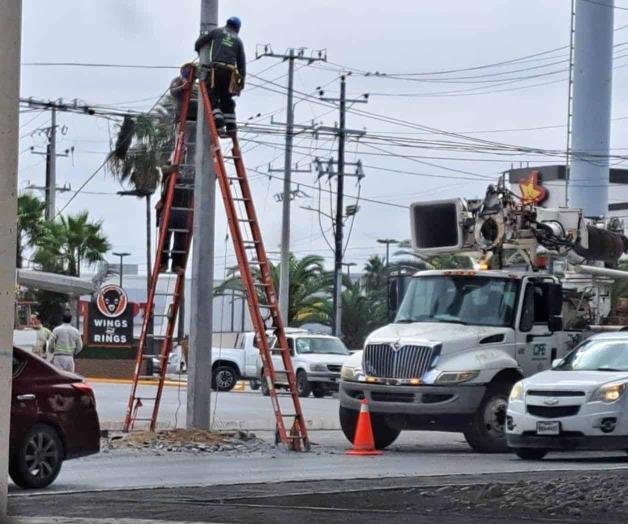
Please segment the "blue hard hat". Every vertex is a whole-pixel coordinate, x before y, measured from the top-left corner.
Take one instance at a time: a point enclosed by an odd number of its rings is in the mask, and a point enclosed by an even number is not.
[[[227,21],[227,26],[229,26],[237,30],[238,32],[241,27],[241,22],[240,18],[233,16],[235,17],[230,17]]]

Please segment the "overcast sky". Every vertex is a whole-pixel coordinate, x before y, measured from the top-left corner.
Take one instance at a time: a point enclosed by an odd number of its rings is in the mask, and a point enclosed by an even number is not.
[[[369,103],[352,108],[380,116],[348,114],[347,126],[390,138],[389,143],[368,139],[347,144],[347,161],[363,160],[365,175],[359,195],[379,202],[361,201],[346,253],[346,261],[362,265],[370,254],[385,253],[377,238],[409,238],[408,204],[418,200],[481,195],[487,183],[514,162],[559,163],[561,159],[453,151],[442,143],[448,137],[424,132],[419,125],[504,143],[560,150],[565,148],[567,49],[556,50],[569,42],[569,0],[388,0],[298,0],[221,1],[220,21],[234,15],[240,16],[250,72],[264,79],[249,77],[248,87],[238,101],[238,117],[243,120],[261,113],[285,121],[286,64],[271,58],[254,61],[256,44],[271,43],[277,53],[289,47],[327,48],[328,65],[298,66],[294,87],[301,93],[315,94],[317,86],[325,86],[326,96],[337,96],[340,69],[403,74],[422,73],[405,79],[358,75],[348,77],[348,92],[353,98],[371,92]],[[22,62],[77,62],[174,66],[194,57],[193,44],[199,31],[199,0],[56,0],[24,0]],[[147,111],[166,88],[177,69],[22,66],[21,96],[82,101]],[[114,250],[132,252],[129,262],[138,263],[145,272],[144,201],[114,195],[120,188],[109,174],[100,173],[69,206],[68,213],[88,209],[93,219],[101,219]],[[58,120],[65,133],[59,138],[59,151],[74,146],[74,156],[57,160],[58,185],[71,184],[74,190],[101,164],[115,134],[115,122],[87,116],[60,114]],[[283,159],[282,136],[244,134],[241,141],[250,151],[246,157],[268,251],[279,249],[281,205],[273,200],[283,183],[256,173],[266,173],[268,164],[280,169]],[[325,177],[318,192],[315,173],[298,173],[293,180],[307,196],[293,202],[292,247],[297,254],[314,253],[333,259],[324,237],[331,241],[330,221],[313,213],[299,208],[306,205],[330,213],[330,185]],[[44,157],[30,154],[30,146],[42,151],[46,138],[36,130],[49,124],[49,113],[21,114],[19,185],[44,184]],[[626,93],[628,53],[617,46],[615,66],[612,147],[622,149],[628,121]],[[324,136],[317,140],[309,135],[296,137],[295,160],[306,166],[316,154],[328,159],[338,144]],[[337,111],[311,97],[296,104],[296,120],[305,124],[314,119],[329,126],[338,120]],[[217,208],[216,278],[223,277],[226,223],[222,206]],[[433,73],[497,63],[554,50],[510,65],[444,74]],[[347,203],[354,203],[359,190],[351,177],[346,182]],[[628,11],[615,11],[615,27],[628,24]],[[615,31],[615,45],[628,41],[628,28]],[[413,147],[399,147],[399,137],[411,138]],[[58,206],[62,207],[72,193],[58,194]],[[411,125],[382,121],[382,116],[403,120]],[[229,245],[226,265],[235,263]],[[255,120],[267,125],[269,116]]]

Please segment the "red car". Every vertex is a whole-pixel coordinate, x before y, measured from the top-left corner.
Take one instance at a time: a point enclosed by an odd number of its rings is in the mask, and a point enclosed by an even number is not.
[[[43,488],[52,483],[59,473],[63,461],[100,452],[100,427],[96,409],[95,397],[92,388],[77,375],[59,370],[44,360],[18,348],[13,349],[13,377],[11,411],[9,473],[14,483],[24,488]]]

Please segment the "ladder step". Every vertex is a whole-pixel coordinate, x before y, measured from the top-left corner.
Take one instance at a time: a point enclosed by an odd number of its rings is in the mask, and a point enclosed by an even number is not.
[[[163,253],[180,254],[184,254],[189,252],[186,250],[169,250],[167,249],[162,251]]]
[[[173,206],[172,205],[171,210],[180,211],[193,212],[193,208],[179,207]]]
[[[251,200],[252,199],[244,198],[239,198],[234,197],[233,200],[235,201],[250,202]]]
[[[165,359],[169,357],[170,356],[160,355],[150,355],[146,354],[142,356],[142,358],[147,360],[150,359],[158,358],[159,359]],[[150,378],[156,378],[154,377],[150,376],[152,377]]]
[[[131,419],[135,422],[138,421],[152,421],[152,418],[148,418],[144,417],[142,418],[135,417]]]
[[[174,297],[179,295],[175,293],[163,292],[155,292],[154,295],[157,296],[170,296]]]
[[[233,156],[223,155],[223,158],[227,160],[230,160],[241,159],[241,156]]]
[[[167,231],[177,233],[189,233],[190,231],[189,229],[175,228],[168,228]]]
[[[232,181],[239,180],[245,180],[245,177],[239,177],[235,176],[237,177],[228,177],[227,176],[228,180],[234,180]]]
[[[194,191],[194,187],[193,185],[185,184],[175,184],[175,188],[178,189]]]
[[[240,218],[236,220],[239,222],[246,223],[254,223],[257,221],[253,219],[246,219]]]

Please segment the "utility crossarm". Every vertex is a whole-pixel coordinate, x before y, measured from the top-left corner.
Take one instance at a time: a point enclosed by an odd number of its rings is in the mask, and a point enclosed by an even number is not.
[[[76,277],[32,270],[24,269],[17,269],[17,283],[25,287],[75,296],[95,294],[99,287],[93,282]]]

